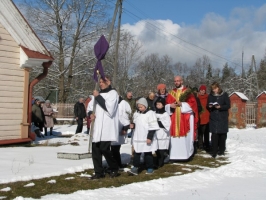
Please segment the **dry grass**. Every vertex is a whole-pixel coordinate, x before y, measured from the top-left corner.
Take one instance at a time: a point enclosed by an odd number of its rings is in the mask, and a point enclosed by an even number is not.
[[[15,182],[15,183],[0,184],[0,190],[7,187],[11,187],[11,191],[3,192],[5,191],[0,191],[0,196],[4,196],[8,199],[12,199],[18,196],[37,198],[45,195],[54,193],[67,194],[72,193],[79,190],[84,190],[101,188],[116,187],[132,183],[146,181],[154,179],[170,177],[171,176],[178,176],[189,173],[206,168],[216,168],[229,163],[227,157],[222,157],[215,159],[206,157],[206,153],[200,152],[190,161],[186,162],[178,162],[170,164],[166,164],[164,167],[157,169],[154,173],[150,175],[146,175],[144,170],[137,176],[130,176],[125,172],[121,172],[120,176],[112,179],[107,174],[105,178],[98,180],[90,180],[86,177],[81,177],[81,174],[88,174],[92,175],[93,170],[86,170],[82,172],[46,178],[36,180]],[[33,182],[35,185],[32,187],[27,188],[23,186]],[[53,184],[49,183],[46,183],[50,180],[54,180],[57,182]],[[70,177],[74,177],[74,179],[65,180]]]

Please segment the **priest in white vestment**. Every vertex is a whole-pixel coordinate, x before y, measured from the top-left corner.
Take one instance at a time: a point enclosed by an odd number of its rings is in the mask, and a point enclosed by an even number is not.
[[[196,99],[192,93],[189,89],[183,86],[183,80],[181,76],[176,76],[174,81],[176,88],[170,91],[167,97],[166,102],[167,103],[166,107],[167,113],[171,114],[170,143],[170,160],[186,160],[190,158],[193,154],[194,148],[193,144],[196,139],[196,133],[198,117],[198,112]]]

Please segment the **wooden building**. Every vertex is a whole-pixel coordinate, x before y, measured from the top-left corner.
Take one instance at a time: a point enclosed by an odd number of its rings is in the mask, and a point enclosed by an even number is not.
[[[229,123],[230,127],[236,127],[241,129],[246,127],[246,103],[248,100],[248,99],[243,93],[237,92],[235,92],[229,95],[229,96],[231,104],[231,108],[229,111]]]
[[[31,96],[33,86],[39,81],[47,75],[48,69],[52,62],[53,58],[42,43],[18,9],[11,0],[1,0],[0,3],[0,145],[3,144],[17,143],[22,142],[31,141],[30,134],[31,110]],[[30,83],[29,80],[29,76],[30,70],[37,66],[43,66],[44,72]]]
[[[257,115],[257,120],[256,122],[257,128],[266,127],[266,91],[264,91],[261,93],[256,97],[257,101],[257,108],[258,106]]]

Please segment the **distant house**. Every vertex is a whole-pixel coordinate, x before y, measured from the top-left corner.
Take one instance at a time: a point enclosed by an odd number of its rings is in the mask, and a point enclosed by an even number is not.
[[[42,43],[18,9],[11,0],[1,0],[0,3],[0,144],[7,144],[31,141],[30,135],[31,109],[31,104],[32,90],[33,86],[46,76],[50,65],[53,58]],[[43,73],[37,77],[30,84],[29,79],[29,71],[36,66],[43,66]]]

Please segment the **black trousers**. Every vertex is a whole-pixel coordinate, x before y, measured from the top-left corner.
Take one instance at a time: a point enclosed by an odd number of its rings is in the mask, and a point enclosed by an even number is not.
[[[212,140],[212,155],[217,155],[217,153],[220,154],[224,154],[225,149],[225,145],[226,141],[227,133],[212,133],[211,142]]]
[[[145,152],[144,155],[144,159],[146,166],[147,169],[152,168],[153,170],[153,157],[152,152]],[[140,161],[141,153],[138,153],[134,152],[133,165],[135,167],[139,168],[140,166]]]
[[[209,124],[202,124],[204,125],[200,125],[198,131],[198,142],[199,148],[201,148],[206,147],[204,148],[209,149]]]
[[[92,159],[93,161],[95,174],[99,175],[103,175],[104,174],[104,170],[102,164],[102,156],[104,156],[111,171],[117,171],[118,169],[118,164],[117,164],[115,159],[114,158],[110,148],[111,144],[111,142],[109,141],[102,141],[100,142],[94,143],[93,141],[92,146]]]
[[[81,133],[83,128],[83,118],[77,118],[79,119],[75,121],[77,121],[77,126],[76,133]]]
[[[121,156],[120,151],[121,145],[115,145],[111,146],[111,151],[113,155],[113,156],[116,161],[118,165],[118,166],[122,168]]]
[[[158,167],[163,167],[164,164],[165,154],[167,151],[168,150],[163,150],[159,149],[155,152],[157,156],[157,163]]]
[[[46,137],[47,135],[47,127],[44,128],[45,134]],[[52,133],[53,127],[50,127],[50,135],[52,135]]]

